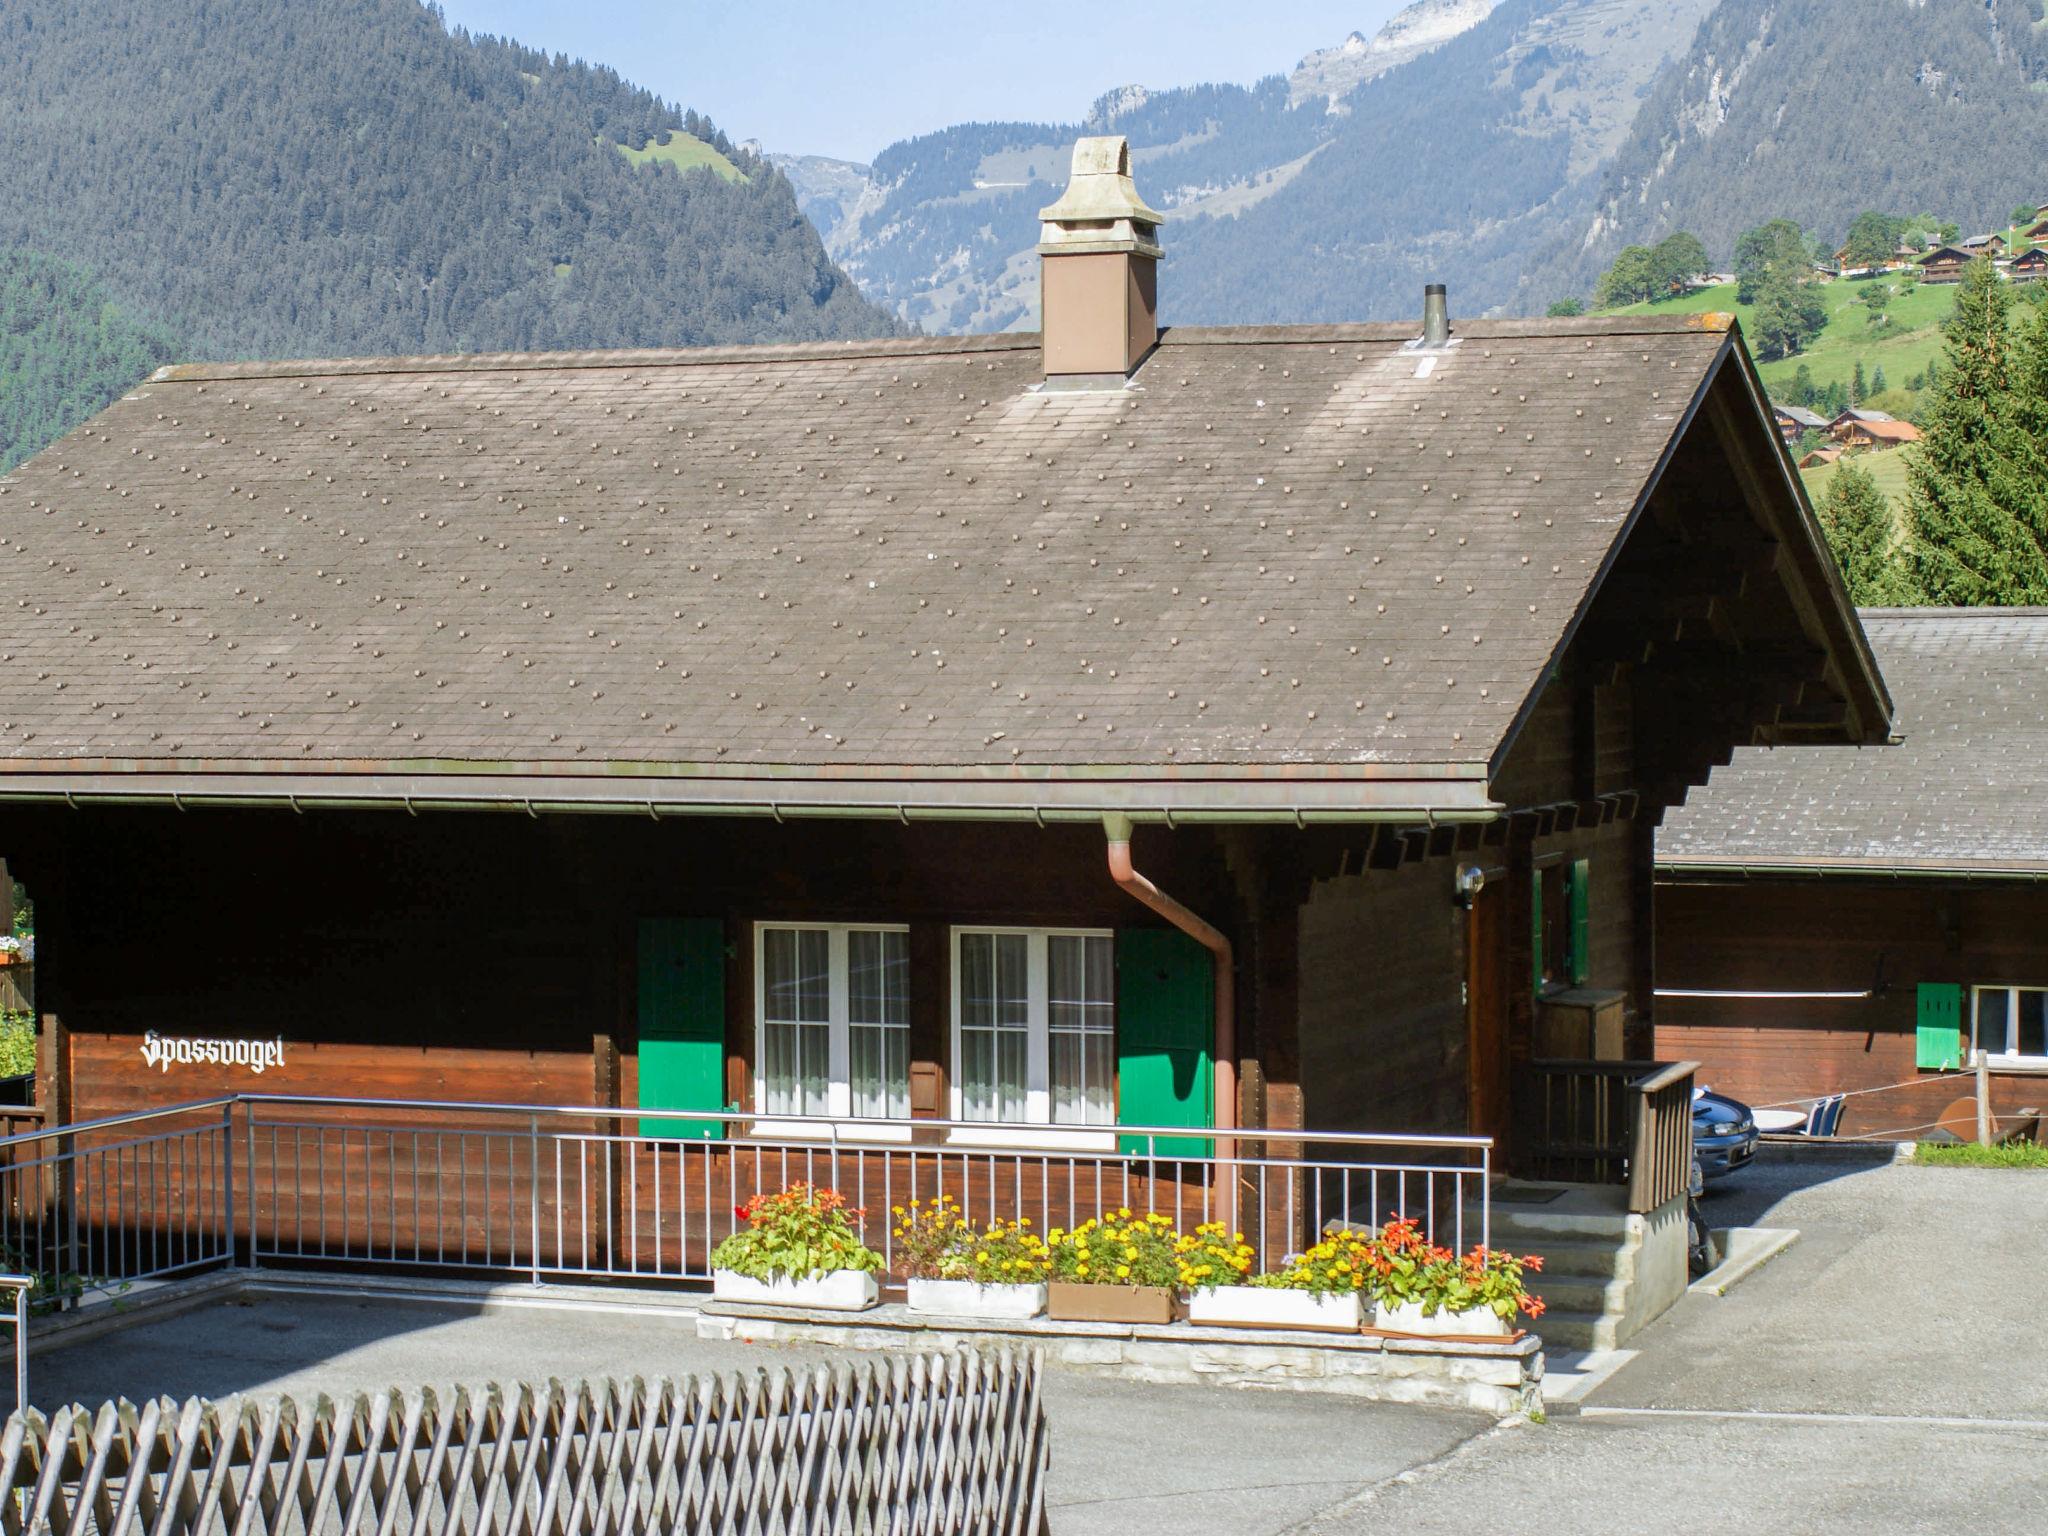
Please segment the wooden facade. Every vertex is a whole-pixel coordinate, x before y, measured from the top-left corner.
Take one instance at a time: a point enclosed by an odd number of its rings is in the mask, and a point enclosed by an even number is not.
[[[1659,965],[1656,1047],[1661,1054],[1699,1060],[1701,1082],[1753,1105],[1781,1104],[1827,1094],[1848,1093],[1840,1134],[1912,1139],[1974,1086],[1954,1070],[1922,1065],[1920,991],[1924,983],[1962,987],[1966,1056],[1970,991],[1982,985],[2048,986],[2048,884],[2032,881],[1834,876],[1736,879],[1666,878],[1657,894],[1657,938]],[[2005,1070],[1994,1073],[1992,1102],[2000,1116],[2048,1106],[2048,1073]],[[1674,996],[1678,992],[1750,993],[1745,996]]]

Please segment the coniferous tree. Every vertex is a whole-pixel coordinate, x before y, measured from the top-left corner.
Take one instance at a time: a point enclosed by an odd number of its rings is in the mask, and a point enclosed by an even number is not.
[[[1867,396],[1868,392],[1862,363],[1859,358],[1854,364],[1850,384],[1850,399],[1852,404],[1860,404]]]
[[[1908,601],[1910,584],[1898,558],[1896,524],[1890,503],[1871,475],[1851,459],[1836,465],[1817,514],[1852,600],[1860,606],[1883,606]]]
[[[1916,583],[1931,602],[1967,606],[2048,603],[2048,468],[2042,388],[2048,381],[2048,335],[2037,320],[2016,349],[2010,331],[2011,293],[1987,256],[1968,267],[1952,315],[1944,325],[1944,365],[1932,393],[1924,441],[1908,448],[1907,501],[1911,539],[1910,562]]]

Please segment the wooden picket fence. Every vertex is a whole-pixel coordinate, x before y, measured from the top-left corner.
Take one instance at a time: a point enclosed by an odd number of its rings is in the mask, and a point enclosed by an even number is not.
[[[644,1536],[660,1532],[738,1536],[953,1536],[1043,1536],[1048,1443],[1037,1355],[1006,1350],[871,1358],[858,1364],[728,1378],[501,1386],[444,1393],[394,1390],[337,1400],[163,1400],[13,1414],[0,1437],[0,1528],[10,1535],[135,1536]]]

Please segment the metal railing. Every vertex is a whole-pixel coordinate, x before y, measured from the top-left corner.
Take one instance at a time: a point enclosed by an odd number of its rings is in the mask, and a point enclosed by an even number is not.
[[[1214,1157],[1219,1134],[1173,1127],[1120,1126],[1067,1135],[1067,1145],[988,1145],[990,1124],[950,1120],[858,1121],[779,1116],[770,1124],[708,1119],[702,1111],[241,1094],[0,1138],[0,1239],[16,1257],[12,1267],[47,1276],[61,1296],[232,1263],[510,1272],[531,1280],[705,1280],[714,1247],[741,1223],[737,1206],[800,1180],[837,1189],[860,1211],[863,1236],[895,1273],[894,1208],[946,1195],[970,1221],[1027,1217],[1040,1232],[1118,1209],[1161,1213],[1182,1229],[1217,1220],[1245,1233],[1262,1268],[1278,1266],[1327,1225],[1415,1217],[1432,1238],[1458,1249],[1490,1242],[1490,1138],[1239,1129],[1227,1133],[1228,1158]]]
[[[17,1409],[28,1406],[28,1375],[29,1345],[28,1324],[31,1296],[37,1284],[34,1275],[0,1274],[0,1290],[10,1293],[13,1331],[15,1405]]]

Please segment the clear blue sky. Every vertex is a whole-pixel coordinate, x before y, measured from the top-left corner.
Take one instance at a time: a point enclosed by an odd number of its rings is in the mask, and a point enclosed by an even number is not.
[[[1203,0],[1035,0],[1001,6],[951,0],[781,0],[712,6],[698,0],[440,0],[450,23],[612,66],[631,81],[707,114],[735,139],[759,138],[771,149],[866,160],[893,141],[962,121],[981,119],[1078,120],[1102,91],[1131,82],[1158,87],[1213,81],[1245,82],[1288,69],[1310,49],[1337,44],[1352,29],[1371,34],[1404,0],[1277,0],[1251,5]]]

